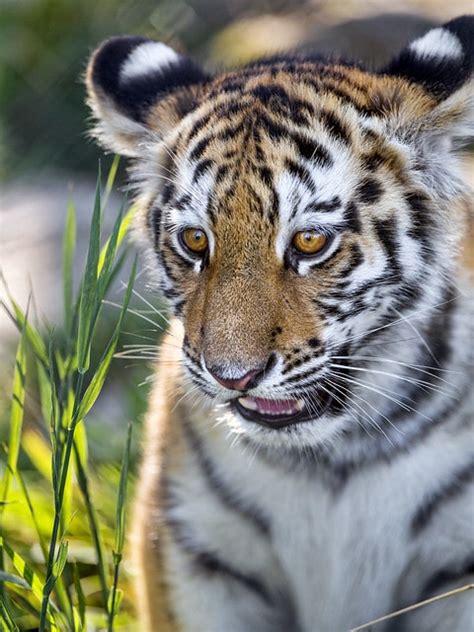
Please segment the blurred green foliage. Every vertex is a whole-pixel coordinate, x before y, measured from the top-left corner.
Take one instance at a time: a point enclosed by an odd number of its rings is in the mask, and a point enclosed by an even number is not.
[[[280,9],[300,2],[284,0],[242,0],[237,3],[229,0],[101,0],[1,0],[0,8],[0,181],[45,167],[94,172],[100,151],[86,139],[88,112],[84,102],[83,75],[88,56],[100,41],[110,36],[128,33],[139,34],[164,41],[198,55],[203,54],[209,41],[227,24],[243,14]]]
[[[0,176],[5,177],[34,170],[40,166],[68,168],[72,170],[95,169],[99,152],[85,137],[88,113],[84,103],[84,88],[82,78],[87,58],[96,43],[112,34],[131,32],[145,32],[149,26],[148,18],[157,5],[149,0],[138,2],[117,2],[113,0],[82,0],[78,2],[70,0],[15,0],[2,4],[0,24],[0,126],[5,154],[1,158]]]

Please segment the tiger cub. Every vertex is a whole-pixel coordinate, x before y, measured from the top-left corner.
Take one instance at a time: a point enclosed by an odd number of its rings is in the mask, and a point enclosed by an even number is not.
[[[460,261],[460,243],[467,229],[467,192],[457,148],[472,126],[474,18],[464,15],[415,40],[379,72],[318,57],[284,56],[256,61],[238,69],[213,75],[167,45],[135,36],[108,39],[92,56],[87,75],[89,102],[96,120],[95,135],[105,148],[132,158],[139,210],[135,225],[139,242],[174,317],[162,348],[148,414],[133,529],[137,569],[137,597],[143,630],[167,632],[341,632],[470,582],[474,572],[472,341],[469,279]],[[474,596],[466,592],[382,622],[376,631],[463,632],[474,629]]]

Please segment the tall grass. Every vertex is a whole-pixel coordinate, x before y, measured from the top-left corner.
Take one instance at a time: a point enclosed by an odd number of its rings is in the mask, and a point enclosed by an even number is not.
[[[119,587],[125,528],[127,487],[132,434],[130,425],[124,447],[120,473],[108,473],[106,486],[89,466],[87,434],[85,422],[106,383],[132,293],[136,272],[136,260],[132,265],[120,309],[108,340],[97,355],[98,334],[104,322],[103,303],[127,256],[123,241],[134,210],[125,211],[125,203],[119,212],[110,235],[103,241],[102,224],[104,208],[113,185],[118,163],[114,160],[103,195],[100,174],[98,178],[87,255],[82,276],[74,290],[73,268],[76,242],[76,219],[73,202],[68,207],[63,249],[64,319],[62,326],[51,328],[40,327],[33,317],[32,300],[24,309],[3,280],[5,299],[2,306],[18,328],[19,338],[15,362],[10,410],[8,445],[4,446],[5,464],[0,489],[0,628],[7,630],[64,630],[78,632],[88,630],[112,630],[131,622],[130,613],[120,613],[122,591]],[[25,428],[25,402],[32,387],[38,394],[42,426],[39,432]],[[103,519],[103,507],[98,508],[97,488],[109,496],[112,488],[115,498],[115,526]],[[23,457],[34,463],[44,477],[40,487],[30,478],[26,481],[19,463]],[[69,549],[71,541],[77,548],[78,540],[87,545],[90,553],[88,562]],[[22,538],[16,534],[26,528],[27,521],[34,531],[35,541],[30,536],[30,546],[22,546]]]

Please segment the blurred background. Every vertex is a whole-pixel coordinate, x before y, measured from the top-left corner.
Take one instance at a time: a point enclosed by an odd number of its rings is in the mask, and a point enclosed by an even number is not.
[[[469,0],[400,0],[396,3],[380,0],[125,0],[0,0],[0,268],[16,300],[24,307],[32,288],[36,315],[40,322],[59,323],[62,318],[61,245],[68,201],[74,199],[78,216],[78,267],[82,266],[92,210],[99,158],[105,174],[113,158],[104,156],[87,136],[89,114],[84,102],[83,72],[89,55],[102,39],[119,34],[139,34],[165,42],[196,57],[210,69],[238,65],[261,55],[293,49],[335,52],[376,67],[385,62],[404,45],[433,26],[473,10]],[[99,514],[105,525],[113,520],[111,490],[116,488],[120,455],[128,420],[142,420],[151,368],[144,360],[116,360],[106,389],[87,422],[90,452],[97,476],[94,492],[100,497]],[[22,469],[39,503],[45,491],[42,481],[46,476],[37,401],[33,392],[27,401]],[[16,331],[5,312],[0,309],[0,441],[6,441]],[[149,306],[136,297],[135,309],[156,321],[156,327],[137,314],[129,316],[122,345],[136,343],[136,335],[158,341],[163,320],[148,311]],[[34,556],[34,530],[20,514],[16,524],[5,523],[12,539]],[[110,228],[120,205],[126,181],[125,164],[121,161],[117,187],[109,202],[105,222]],[[74,554],[84,566],[92,561],[85,530],[77,523]],[[138,291],[148,300],[157,303],[141,274]],[[134,442],[134,459],[139,441]],[[103,330],[104,341],[110,332]]]

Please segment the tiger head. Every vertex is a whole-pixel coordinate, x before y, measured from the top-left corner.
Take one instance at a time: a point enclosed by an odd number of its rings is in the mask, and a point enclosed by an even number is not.
[[[164,296],[184,326],[183,361],[192,382],[215,403],[226,404],[229,422],[238,432],[261,437],[276,437],[285,429],[287,438],[311,435],[316,442],[344,430],[350,422],[342,413],[355,386],[348,379],[352,357],[366,357],[379,334],[390,345],[389,324],[436,302],[447,301],[462,228],[461,199],[465,193],[454,149],[457,139],[465,137],[470,117],[473,18],[460,17],[409,44],[388,66],[377,72],[313,57],[288,56],[257,61],[239,69],[214,76],[164,44],[137,37],[119,37],[106,41],[90,59],[87,76],[89,100],[96,122],[95,134],[104,147],[132,158],[138,197],[137,229]]]

